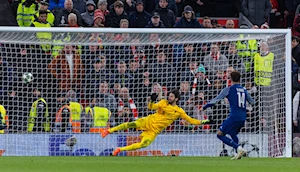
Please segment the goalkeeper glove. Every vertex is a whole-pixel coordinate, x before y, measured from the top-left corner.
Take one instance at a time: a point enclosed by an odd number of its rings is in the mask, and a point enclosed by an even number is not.
[[[152,102],[156,101],[157,97],[158,97],[157,93],[152,93],[151,96],[151,100]]]

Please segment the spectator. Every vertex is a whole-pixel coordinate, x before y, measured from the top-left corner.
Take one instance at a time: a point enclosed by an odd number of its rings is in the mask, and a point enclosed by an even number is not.
[[[149,13],[150,14],[155,10],[158,3],[158,1],[156,0],[142,0],[144,1],[144,5],[145,11]]]
[[[88,27],[89,27],[93,26],[94,22],[94,13],[96,6],[93,0],[88,0],[87,2],[86,0],[86,5],[87,9],[86,12],[85,12],[81,14],[83,22],[83,26]]]
[[[212,76],[216,76],[217,73],[220,72],[224,73],[226,70],[228,66],[228,60],[225,56],[221,54],[219,50],[219,46],[215,43],[211,45],[210,54],[204,58],[204,63],[205,69],[206,67],[208,71]]]
[[[159,13],[155,12],[154,12],[152,16],[150,21],[149,22],[146,26],[146,28],[165,28],[165,27],[163,23],[160,19],[160,17]]]
[[[147,12],[144,9],[144,4],[143,0],[137,0],[136,3],[136,10],[132,12],[129,16],[129,27],[132,28],[144,28],[148,23],[151,17],[151,15]]]
[[[31,22],[34,17],[34,16],[38,10],[38,4],[34,1],[36,0],[26,0],[25,2],[21,3],[18,5],[17,14],[17,21],[19,26],[22,27],[29,27],[31,24]]]
[[[114,7],[105,17],[105,21],[106,21],[105,25],[106,27],[110,27],[119,28],[120,24],[120,20],[122,19],[126,19],[128,18],[127,14],[124,10],[124,5],[122,1],[119,0],[114,3]]]
[[[187,4],[193,7],[194,8],[196,17],[205,16],[214,16],[216,12],[216,9],[214,1],[208,0],[186,0],[186,4]]]
[[[15,15],[14,14],[8,1],[5,0],[0,2],[1,9],[0,10],[0,26],[18,26]]]
[[[94,27],[104,27],[105,19],[105,17],[103,13],[98,9],[94,11]]]
[[[292,39],[292,56],[296,61],[298,65],[299,67],[300,65],[300,47],[299,43],[300,41],[299,37],[295,36],[293,36]]]
[[[156,12],[160,15],[161,19],[164,24],[166,28],[172,28],[174,26],[175,22],[175,16],[172,10],[171,10],[167,8],[169,3],[169,0],[159,0],[159,3],[157,9],[154,11]]]
[[[180,74],[181,82],[186,81],[188,81],[191,85],[193,82],[195,77],[196,77],[198,65],[197,61],[191,59],[189,62],[189,68],[186,68],[182,69],[182,73],[181,71]]]
[[[40,6],[39,10],[46,11],[47,11],[47,21],[52,27],[54,24],[55,16],[53,14],[49,9],[48,11],[49,4],[47,0],[41,0],[40,2]],[[39,17],[39,12],[37,12],[34,16],[34,17],[32,21],[32,22]]]
[[[98,9],[102,12],[105,17],[109,12],[107,9],[107,4],[108,6],[107,1],[108,0],[99,0],[97,5]]]
[[[177,12],[178,10],[176,17],[181,17],[184,10],[185,4],[186,6],[185,0],[175,0],[175,1],[177,8]]]
[[[202,24],[204,28],[212,28],[211,19],[207,16],[206,15],[203,19],[203,23]]]
[[[229,19],[231,20],[228,20],[226,21],[225,28],[231,28],[229,29],[235,28],[235,24],[233,20]]]
[[[94,98],[91,104],[95,106],[102,107],[104,107],[108,109],[113,113],[115,113],[117,109],[117,104],[115,96],[109,93],[109,85],[106,81],[102,80],[101,81],[99,85],[99,90],[94,96]]]
[[[137,118],[138,116],[138,112],[136,107],[135,102],[131,97],[129,93],[129,89],[125,87],[123,87],[120,89],[119,98],[118,113],[122,113],[122,112],[124,109],[124,105],[128,103],[129,105],[134,118]]]
[[[229,66],[231,66],[242,74],[245,74],[245,65],[242,58],[238,56],[237,52],[236,45],[235,43],[230,43],[229,45],[227,59],[228,57]]]
[[[174,28],[199,28],[203,27],[199,22],[196,18],[195,20],[195,14],[191,6],[188,5],[184,7],[184,12],[182,13],[182,17],[180,19],[174,26]]]
[[[236,7],[235,6],[235,1],[240,1],[238,0],[229,0],[231,1],[225,0],[216,0],[218,1],[214,1],[215,11],[215,16],[218,17],[233,17],[238,16],[238,12]]]
[[[128,28],[129,27],[129,23],[127,19],[121,19],[120,22],[120,28]]]
[[[49,6],[49,10],[53,12],[54,14],[55,12],[55,11],[63,9],[64,7],[65,0],[50,0]]]
[[[74,53],[76,52],[76,48],[71,45],[66,44],[63,51],[60,55],[53,59],[51,63],[48,66],[48,68],[51,72],[54,77],[58,80],[59,86],[59,90],[64,91],[72,89],[80,89],[81,85],[82,77],[83,79],[84,70],[82,66],[80,55],[78,53]]]
[[[71,0],[73,1],[73,5],[74,9],[78,10],[80,14],[87,12],[86,11],[86,4],[87,0]]]
[[[72,27],[80,27],[78,25],[77,18],[76,14],[72,13],[71,12],[68,16],[68,21],[69,25],[67,26]]]
[[[242,3],[241,9],[243,14],[249,19],[252,24],[260,26],[267,21],[268,18],[270,14],[272,7],[270,1],[271,0],[243,0]]]
[[[55,16],[55,20],[54,24],[56,27],[59,26],[67,26],[69,24],[68,21],[68,17],[70,13],[74,13],[76,15],[77,19],[76,18],[78,27],[79,26],[82,26],[82,18],[79,11],[73,8],[73,4],[72,0],[66,0],[64,4],[64,8],[55,12],[54,14]]]
[[[114,77],[114,83],[120,83],[122,87],[132,88],[133,84],[133,78],[129,73],[127,70],[127,66],[125,62],[124,61],[120,61],[117,66],[117,72]]]

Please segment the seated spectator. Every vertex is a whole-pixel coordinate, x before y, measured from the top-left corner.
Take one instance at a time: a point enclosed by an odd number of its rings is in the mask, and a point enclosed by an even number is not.
[[[41,0],[40,2],[40,6],[39,10],[46,11],[48,12],[47,17],[47,21],[52,27],[54,24],[55,16],[53,14],[49,9],[48,11],[49,4],[47,0]],[[33,21],[32,22],[39,17],[39,12],[37,12],[34,17]]]
[[[102,12],[98,9],[94,11],[94,27],[104,27],[105,19],[105,18]]]
[[[86,11],[86,1],[88,0],[72,0],[73,2],[74,9],[78,10],[80,14],[87,12]]]
[[[26,1],[19,3],[17,10],[17,21],[19,26],[22,27],[29,27],[31,25],[31,21],[33,20],[35,14],[37,13],[38,9],[38,4],[34,1],[36,0],[26,0]]]
[[[128,14],[129,14],[135,10],[135,0],[118,0],[121,1],[124,5],[124,11]],[[108,0],[109,11],[114,8],[114,2],[118,1],[116,0]]]
[[[170,0],[159,0],[159,3],[157,9],[154,11],[156,12],[160,15],[161,19],[164,24],[166,28],[172,28],[174,26],[175,22],[175,16],[172,10],[171,10],[167,8],[169,3],[167,2]]]
[[[135,104],[136,103],[130,95],[129,92],[128,88],[124,87],[123,86],[120,90],[119,97],[118,103],[119,101],[118,109],[118,113],[120,113],[124,110],[124,106],[127,102],[128,103],[131,111],[133,115],[133,116],[135,119],[138,118],[138,110]]]
[[[240,74],[245,74],[245,65],[243,61],[243,58],[238,56],[237,50],[236,48],[236,44],[234,43],[230,43],[229,45],[227,58],[229,63],[229,66],[231,66],[238,71],[242,73]]]
[[[235,28],[235,24],[233,20],[229,19],[231,20],[227,20],[225,26],[225,28]]]
[[[86,12],[85,12],[81,14],[83,22],[83,26],[85,27],[89,27],[93,26],[94,20],[94,12],[96,8],[96,6],[93,0],[88,0],[86,3],[86,8],[87,8]]]
[[[65,0],[49,0],[50,4],[49,2],[49,10],[53,12],[54,14],[55,12],[55,11],[63,9],[64,7]]]
[[[146,26],[146,28],[165,28],[165,27],[163,23],[160,19],[160,17],[159,13],[155,12],[154,12],[152,16],[150,21],[149,22]]]
[[[77,25],[80,26],[82,26],[82,19],[81,15],[79,11],[73,8],[73,4],[72,0],[66,0],[64,4],[64,8],[60,10],[58,10],[54,13],[55,17],[55,19],[54,26],[58,27],[59,26],[64,26],[64,27],[68,25],[68,17],[70,13],[74,13],[76,16]]]
[[[117,70],[115,75],[114,78],[114,83],[120,83],[122,87],[132,88],[133,84],[133,78],[129,73],[127,70],[127,66],[125,62],[124,61],[120,61],[117,66]]]
[[[98,87],[99,91],[94,94],[94,98],[92,102],[91,101],[91,105],[101,107],[105,107],[113,113],[116,112],[117,108],[117,102],[115,96],[109,93],[109,85],[106,81],[102,80],[101,81]]]
[[[207,16],[206,15],[203,19],[203,20],[202,24],[204,28],[212,28],[211,19]]]
[[[105,17],[109,12],[107,9],[107,4],[108,6],[107,0],[99,0],[97,6],[99,11],[100,10],[103,14]]]
[[[77,18],[76,14],[72,13],[71,12],[68,16],[68,26],[71,27],[79,27],[77,22]]]
[[[136,10],[132,12],[129,16],[129,27],[132,28],[144,28],[150,20],[151,16],[148,12],[144,11],[144,4],[143,0],[137,0],[136,5]]]
[[[120,28],[128,28],[129,27],[129,23],[127,19],[121,19],[120,22]]]
[[[184,12],[182,13],[182,17],[180,19],[174,26],[174,28],[199,28],[204,27],[197,21],[199,20],[195,19],[195,14],[191,6],[190,7],[189,5],[184,8]]]
[[[114,3],[114,7],[105,17],[105,26],[108,27],[119,28],[120,24],[120,20],[122,19],[126,19],[128,18],[127,14],[124,10],[124,5],[122,1],[119,0]]]

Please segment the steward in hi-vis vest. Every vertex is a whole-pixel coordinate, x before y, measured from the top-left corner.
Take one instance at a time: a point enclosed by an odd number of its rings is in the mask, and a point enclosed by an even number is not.
[[[103,107],[98,107],[96,106],[92,108],[88,106],[88,107],[85,108],[85,118],[84,120],[85,128],[88,128],[90,133],[98,133],[100,132],[100,128],[107,128],[107,124],[110,117],[111,113],[107,108]]]
[[[50,122],[49,118],[48,105],[44,98],[40,98],[33,102],[30,112],[28,122],[28,126],[27,131],[29,132],[36,131],[40,131],[49,132],[50,130]]]
[[[8,116],[6,114],[6,110],[3,105],[0,104],[0,134],[4,134],[5,133],[5,129],[9,128],[8,127]]]

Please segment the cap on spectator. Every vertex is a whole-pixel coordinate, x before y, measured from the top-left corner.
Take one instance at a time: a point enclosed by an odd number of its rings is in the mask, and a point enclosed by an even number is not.
[[[41,4],[49,6],[49,4],[48,0],[41,0],[40,3]]]
[[[201,64],[200,64],[197,70],[197,74],[199,72],[203,72],[201,73],[206,74],[206,71],[203,65]]]
[[[107,4],[107,0],[99,0],[98,3],[98,5],[105,4]]]
[[[145,5],[144,4],[143,0],[137,0],[136,2],[136,6],[139,4]]]
[[[96,6],[93,0],[87,0],[86,2],[86,6],[91,5],[93,5],[95,8]]]
[[[160,18],[160,14],[157,12],[153,12],[152,18]]]
[[[119,1],[114,2],[114,8],[119,7],[124,7],[124,3],[123,2],[118,0]]]
[[[188,5],[184,7],[184,13],[191,12],[193,12],[193,8],[189,5]]]
[[[104,15],[100,9],[98,9],[94,11],[94,21],[99,18],[101,18],[104,23],[105,19]]]

